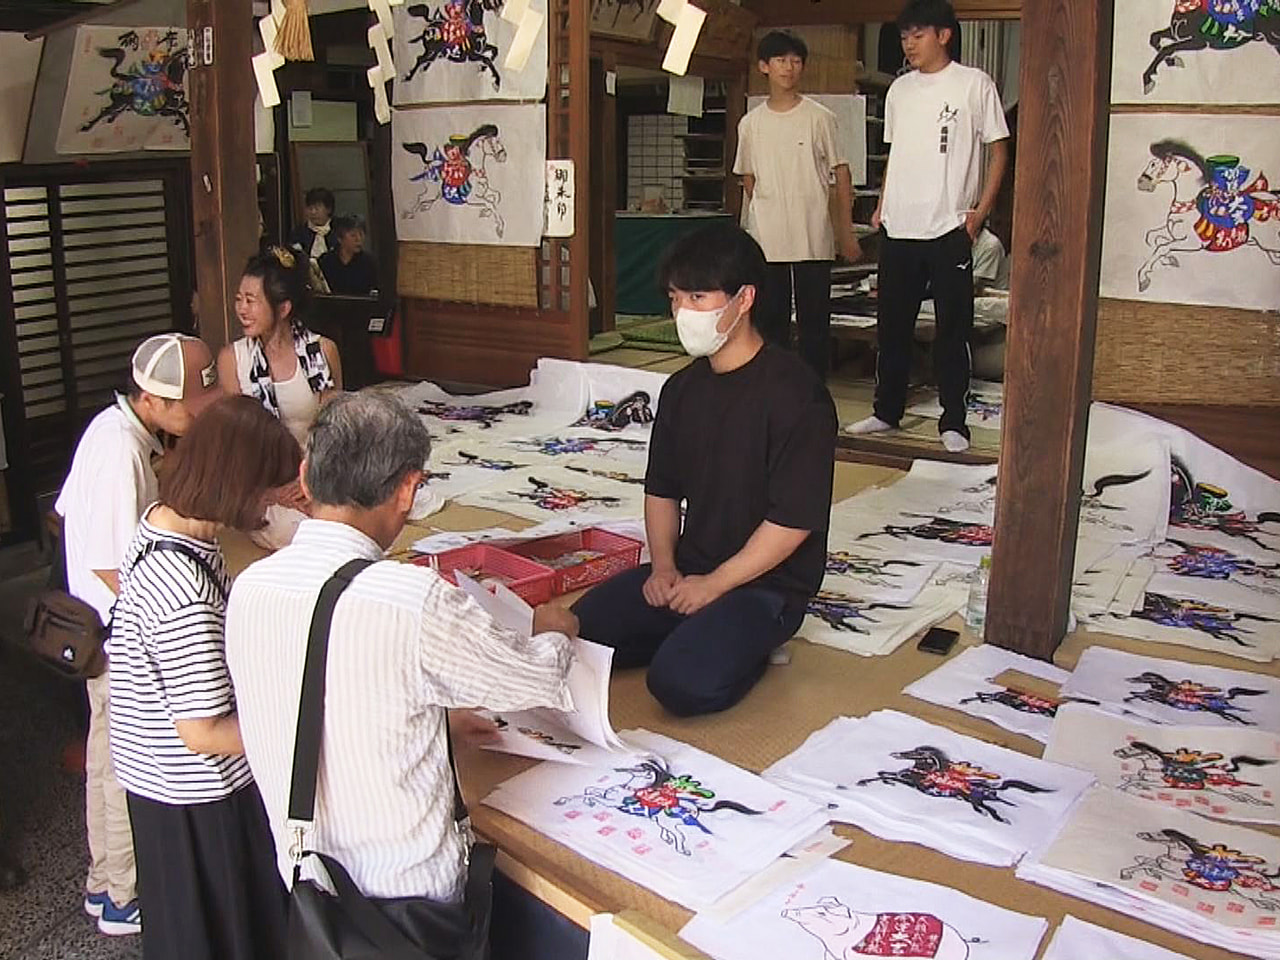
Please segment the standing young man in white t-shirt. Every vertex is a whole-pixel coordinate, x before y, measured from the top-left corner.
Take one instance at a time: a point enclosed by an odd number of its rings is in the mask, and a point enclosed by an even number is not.
[[[986,72],[954,62],[947,49],[958,28],[954,10],[948,0],[911,0],[896,20],[906,57],[913,70],[894,81],[886,98],[884,138],[891,148],[880,201],[872,223],[883,230],[879,261],[878,352],[874,415],[847,427],[850,433],[863,434],[896,428],[904,412],[915,321],[928,287],[934,300],[937,326],[933,349],[934,375],[943,411],[938,427],[944,448],[959,453],[970,445],[965,418],[970,372],[969,341],[973,323],[973,244],[993,205],[1007,165],[1009,132],[997,88]],[[982,144],[991,145],[980,199]]]
[[[152,460],[163,452],[157,434],[180,436],[201,409],[220,395],[212,353],[196,338],[170,333],[150,337],[133,354],[129,390],[90,422],[79,442],[54,510],[62,517],[68,592],[95,608],[104,624],[109,623],[119,584],[120,567],[144,509],[158,497],[158,483]],[[91,718],[86,746],[86,825],[90,859],[84,906],[104,934],[125,935],[141,932],[141,918],[137,902],[135,858],[125,792],[117,780],[109,748],[109,681],[105,673],[86,682]]]
[[[824,381],[828,371],[830,343],[830,281],[832,261],[837,250],[844,259],[854,261],[861,255],[852,225],[852,185],[849,164],[839,137],[836,118],[830,110],[797,92],[808,52],[804,41],[792,34],[775,30],[764,37],[758,47],[758,69],[769,79],[769,100],[747,113],[740,122],[734,173],[742,176],[747,199],[743,226],[763,248],[768,265],[766,284],[756,304],[756,325],[767,341],[790,348],[791,302],[794,287],[800,354]],[[839,214],[833,227],[830,198],[833,177]]]

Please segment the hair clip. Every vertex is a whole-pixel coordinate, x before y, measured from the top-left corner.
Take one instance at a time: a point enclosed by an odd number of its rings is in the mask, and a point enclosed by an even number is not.
[[[294,268],[296,261],[294,256],[290,251],[283,247],[279,246],[273,246],[270,248],[273,255],[280,265],[287,269]]]

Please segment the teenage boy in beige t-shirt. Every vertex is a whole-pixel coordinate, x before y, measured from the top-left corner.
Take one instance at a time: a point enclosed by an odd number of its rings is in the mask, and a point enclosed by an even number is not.
[[[765,285],[756,307],[756,324],[767,341],[789,348],[792,292],[794,287],[800,354],[823,380],[828,372],[830,341],[830,277],[834,253],[851,262],[861,255],[852,224],[852,185],[849,164],[839,138],[836,118],[830,110],[797,92],[808,54],[806,43],[792,33],[771,31],[758,46],[758,69],[769,79],[769,100],[745,114],[738,127],[739,143],[733,172],[742,176],[746,199],[743,226],[762,247],[769,267]],[[833,180],[839,213],[833,226],[830,197]]]

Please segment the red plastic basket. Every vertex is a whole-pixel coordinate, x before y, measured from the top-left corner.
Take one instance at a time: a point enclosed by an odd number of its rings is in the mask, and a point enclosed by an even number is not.
[[[524,558],[535,560],[554,571],[553,595],[561,595],[595,584],[638,565],[643,544],[639,541],[601,529],[593,528],[512,545],[508,550]],[[556,561],[581,551],[590,551],[599,555],[559,567]]]
[[[542,564],[499,548],[483,544],[473,544],[435,554],[438,573],[455,585],[454,571],[462,569],[475,580],[482,582],[486,579],[501,578],[503,584],[533,607],[546,602],[553,596],[554,570]],[[415,565],[432,566],[432,554],[412,559]]]

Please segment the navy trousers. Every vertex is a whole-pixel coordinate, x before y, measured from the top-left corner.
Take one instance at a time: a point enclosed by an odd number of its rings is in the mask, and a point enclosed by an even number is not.
[[[669,712],[684,717],[723,710],[739,702],[765,671],[770,653],[793,636],[804,618],[804,605],[778,591],[746,585],[731,591],[689,617],[664,608],[650,606],[641,590],[652,570],[648,564],[621,574],[592,589],[572,607],[579,619],[582,638],[614,648],[614,665],[620,668],[648,666],[647,688]]]

